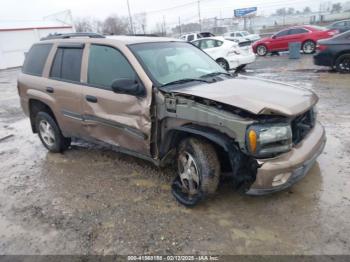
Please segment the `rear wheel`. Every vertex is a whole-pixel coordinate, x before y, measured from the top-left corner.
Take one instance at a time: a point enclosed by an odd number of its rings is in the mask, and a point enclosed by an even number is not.
[[[302,45],[302,49],[305,54],[310,54],[314,53],[316,49],[316,45],[314,41],[310,40],[305,41]]]
[[[44,146],[50,151],[56,153],[61,152],[67,149],[71,143],[71,139],[63,136],[57,124],[51,115],[45,112],[39,112],[36,116],[36,129],[38,132],[39,137]]]
[[[265,45],[258,45],[256,49],[257,54],[260,56],[266,56],[267,54],[267,49]]]
[[[224,59],[222,58],[217,59],[216,61],[221,67],[227,71],[230,69],[229,66],[228,62]]]
[[[189,207],[194,206],[205,197],[215,192],[218,186],[220,175],[220,164],[214,147],[210,144],[202,140],[195,138],[189,138],[182,141],[178,147],[177,162],[177,168],[178,174],[172,185],[172,192],[175,198],[182,204]]]
[[[341,73],[350,73],[350,54],[346,54],[342,55],[336,59],[335,66],[336,70]]]

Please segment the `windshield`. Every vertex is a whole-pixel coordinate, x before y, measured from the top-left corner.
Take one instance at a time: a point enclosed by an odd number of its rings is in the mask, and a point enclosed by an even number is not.
[[[158,42],[156,43],[146,43],[129,45],[129,47],[149,74],[152,79],[159,86],[183,79],[197,79],[212,73],[228,73],[223,69],[211,58],[201,50],[189,43],[179,42]]]
[[[250,34],[246,31],[242,31],[241,34],[244,36],[248,36]]]

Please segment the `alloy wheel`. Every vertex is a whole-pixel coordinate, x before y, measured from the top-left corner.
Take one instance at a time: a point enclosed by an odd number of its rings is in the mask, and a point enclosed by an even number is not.
[[[257,47],[257,53],[259,56],[263,56],[266,55],[267,51],[266,47],[262,45],[261,45]]]
[[[187,193],[191,195],[195,195],[195,194],[199,193],[200,183],[200,179],[198,169],[195,161],[192,155],[184,150],[178,158],[178,167],[180,180],[182,185],[182,189]]]
[[[307,54],[310,54],[314,52],[315,50],[315,43],[311,41],[308,41],[304,43],[303,48],[303,52]]]
[[[349,73],[350,71],[350,58],[345,58],[341,60],[338,66],[341,72],[345,72]]]
[[[39,124],[39,131],[41,136],[43,140],[46,144],[46,145],[50,147],[54,145],[55,143],[55,134],[53,129],[51,125],[45,120],[41,120]]]

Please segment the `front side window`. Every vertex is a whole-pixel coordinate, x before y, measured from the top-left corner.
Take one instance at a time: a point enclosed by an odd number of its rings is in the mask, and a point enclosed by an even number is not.
[[[73,48],[59,47],[56,52],[56,54],[51,68],[50,77],[58,79],[71,81],[76,82],[80,82],[81,64],[82,58],[83,48]]]
[[[124,79],[136,79],[136,74],[131,66],[125,57],[116,49],[112,47],[100,45],[91,45],[89,54],[88,71],[88,83],[92,85],[98,86],[107,89],[111,89],[112,84],[115,80]]]
[[[228,73],[218,65],[215,61],[202,51],[191,44],[183,42],[158,42],[154,43],[131,44],[129,47],[154,82],[160,86],[175,81],[188,78],[200,78],[207,74],[221,72]]]
[[[49,53],[52,47],[52,44],[37,44],[32,46],[27,55],[23,65],[22,71],[23,73],[32,75],[41,76]]]
[[[275,37],[281,37],[285,36],[289,34],[289,30],[286,30],[282,31],[276,34]]]
[[[202,41],[195,41],[193,42],[192,43],[192,44],[198,47],[200,46],[200,42]]]

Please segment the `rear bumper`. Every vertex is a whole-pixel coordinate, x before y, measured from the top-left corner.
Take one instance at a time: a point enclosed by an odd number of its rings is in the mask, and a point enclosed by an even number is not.
[[[254,53],[250,52],[248,54],[244,55],[234,55],[228,56],[228,61],[230,69],[237,68],[238,66],[252,63],[256,60],[256,56]]]
[[[249,195],[263,195],[283,190],[291,186],[303,178],[313,166],[317,158],[322,152],[326,143],[326,138],[325,131],[322,125],[317,122],[316,126],[310,132],[305,139],[290,151],[276,158],[264,160],[260,162],[261,166],[257,171],[256,180],[246,193]]]

